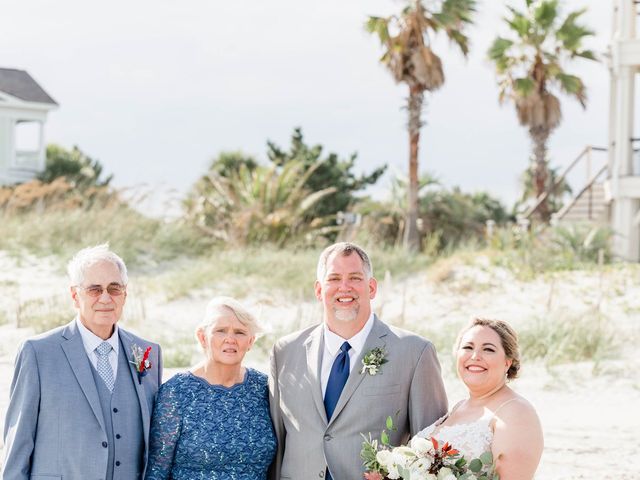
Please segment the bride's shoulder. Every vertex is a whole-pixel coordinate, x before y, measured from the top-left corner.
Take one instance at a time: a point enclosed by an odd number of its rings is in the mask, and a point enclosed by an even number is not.
[[[538,416],[534,406],[525,398],[514,392],[510,392],[513,393],[494,408],[493,415],[497,424],[524,424],[539,423]]]

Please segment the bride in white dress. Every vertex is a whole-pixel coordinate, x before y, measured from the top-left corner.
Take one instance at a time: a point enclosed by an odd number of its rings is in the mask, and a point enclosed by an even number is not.
[[[516,378],[520,365],[517,337],[513,329],[503,321],[476,319],[460,333],[455,350],[458,375],[467,387],[469,396],[455,405],[449,413],[416,435],[427,438],[434,437],[440,442],[448,442],[468,460],[479,457],[483,452],[491,451],[496,462],[496,470],[501,480],[532,480],[541,457],[543,446],[543,436],[540,423],[534,408],[530,403],[507,386],[507,381]]]

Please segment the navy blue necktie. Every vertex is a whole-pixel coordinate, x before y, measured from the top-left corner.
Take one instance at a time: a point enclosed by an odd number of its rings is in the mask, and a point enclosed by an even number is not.
[[[350,361],[348,351],[352,348],[346,340],[340,347],[340,351],[333,363],[325,392],[324,403],[328,421],[332,416],[350,372]]]

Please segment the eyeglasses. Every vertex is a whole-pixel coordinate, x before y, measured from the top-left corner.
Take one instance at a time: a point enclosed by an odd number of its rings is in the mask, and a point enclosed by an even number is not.
[[[88,287],[85,287],[77,285],[76,287],[84,290],[87,295],[91,297],[98,297],[102,295],[105,289],[100,285],[92,285]],[[109,295],[113,297],[119,296],[124,294],[126,290],[126,285],[116,284],[118,283],[112,283],[107,286],[106,290]]]

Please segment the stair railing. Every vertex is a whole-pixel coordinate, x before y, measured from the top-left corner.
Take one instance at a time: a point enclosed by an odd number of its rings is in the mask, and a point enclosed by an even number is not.
[[[560,186],[569,173],[582,159],[586,158],[587,164],[587,174],[589,175],[591,167],[591,153],[594,151],[607,151],[607,148],[588,145],[585,147],[579,155],[570,163],[556,180],[550,189],[546,190],[539,195],[533,205],[530,206],[523,214],[518,216],[522,219],[529,219],[546,199]],[[606,164],[596,177],[596,178],[607,168]],[[575,203],[576,197],[571,204]],[[582,190],[580,194],[585,193]]]
[[[589,191],[588,208],[588,213],[589,219],[591,219],[592,213],[592,205],[593,201],[592,188],[593,185],[603,173],[607,171],[608,166],[604,165],[593,175],[588,180],[586,185],[565,205],[557,212],[552,215],[552,223],[555,223],[561,220],[576,203],[585,192]]]

